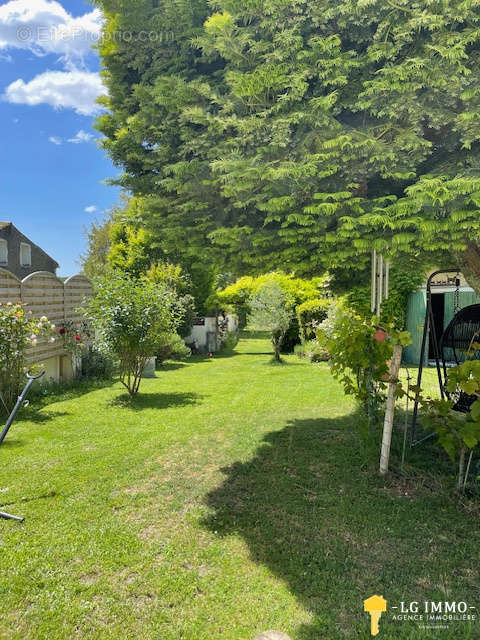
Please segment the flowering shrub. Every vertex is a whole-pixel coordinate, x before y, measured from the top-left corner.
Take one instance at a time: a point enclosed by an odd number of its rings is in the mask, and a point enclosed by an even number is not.
[[[317,328],[317,342],[326,348],[330,356],[330,364],[333,376],[342,383],[346,394],[351,394],[358,400],[368,424],[370,435],[374,434],[381,421],[381,414],[386,396],[387,384],[389,380],[389,362],[392,358],[394,345],[399,343],[405,346],[411,343],[411,337],[408,331],[396,331],[392,323],[383,327],[378,327],[378,317],[366,318],[341,305],[337,305],[332,310],[332,315]]]
[[[59,328],[58,333],[63,340],[65,350],[69,351],[75,355],[78,354],[91,336],[91,332],[89,326],[86,322],[79,322],[75,323],[69,320],[63,322]]]
[[[26,311],[24,305],[8,303],[0,305],[0,401],[7,414],[13,408],[20,390],[23,385],[26,368],[26,351],[28,347],[36,345],[39,338],[47,337],[53,342],[55,338],[53,334],[55,328],[44,315],[41,319],[34,319],[31,312]]]
[[[162,346],[166,334],[175,333],[179,320],[175,294],[159,284],[134,280],[126,275],[114,273],[97,282],[96,294],[90,301],[85,314],[97,331],[99,346],[114,356],[119,364],[120,381],[132,396],[138,394],[143,370],[149,358],[155,355],[158,348]]]

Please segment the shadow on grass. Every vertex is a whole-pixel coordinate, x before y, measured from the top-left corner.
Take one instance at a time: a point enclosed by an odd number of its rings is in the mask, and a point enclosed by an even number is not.
[[[446,595],[456,600],[472,597],[471,559],[476,556],[480,535],[473,519],[461,513],[456,505],[420,489],[400,491],[388,480],[381,480],[373,473],[362,470],[354,428],[356,415],[334,419],[294,420],[281,431],[268,434],[252,460],[235,464],[223,470],[226,475],[225,482],[207,496],[206,503],[213,512],[204,525],[221,536],[234,535],[244,538],[254,561],[268,567],[312,615],[312,623],[301,625],[292,636],[297,640],[369,638],[368,617],[362,611],[363,600],[375,593],[380,593],[393,604],[408,598],[420,601],[446,599]],[[437,637],[411,623],[394,622],[390,611],[382,617],[382,631],[390,639],[419,639]],[[468,624],[444,634],[448,638],[470,638]]]
[[[52,382],[34,386],[29,394],[28,398],[30,406],[28,410],[33,412],[37,409],[41,409],[53,403],[77,398],[94,391],[116,385],[117,379],[111,379],[74,379],[68,382],[60,383]]]
[[[41,500],[45,500],[57,497],[59,494],[54,491],[32,497],[26,497],[20,498],[16,500],[0,504],[0,508],[4,508],[13,505],[18,504],[22,504]]]
[[[220,351],[214,352],[210,357],[206,352],[205,354],[201,353],[193,355],[189,358],[189,362],[193,364],[196,363],[209,363],[216,359],[229,358],[234,357],[240,355],[235,349],[225,349]]]
[[[45,423],[53,419],[60,417],[70,416],[72,412],[58,411],[54,411],[42,410],[41,408],[37,409],[28,407],[28,408],[20,410],[15,420],[16,421],[27,421],[39,424]],[[14,429],[15,426],[15,421],[11,428]]]
[[[16,448],[24,446],[25,442],[25,440],[16,438],[15,436],[11,437],[9,431],[9,434],[8,434],[3,442],[0,447],[0,452],[3,450],[7,450],[12,448]]]
[[[15,437],[15,430],[17,422],[29,422],[37,424],[42,424],[59,417],[70,416],[71,412],[51,412],[27,408],[23,408],[18,413],[5,439],[1,445],[0,449],[4,447],[16,447],[23,446],[25,440],[17,439]],[[2,418],[1,423],[3,429],[3,424],[6,423],[6,418]]]
[[[156,372],[160,374],[164,372],[172,371],[181,369],[185,368],[189,365],[188,364],[181,362],[166,362],[161,364],[157,364],[156,368]]]
[[[131,409],[135,411],[141,411],[147,409],[164,409],[172,407],[178,407],[197,404],[204,397],[198,394],[185,392],[171,393],[140,393],[136,396],[132,397],[127,393],[121,395],[108,402],[108,406]]]

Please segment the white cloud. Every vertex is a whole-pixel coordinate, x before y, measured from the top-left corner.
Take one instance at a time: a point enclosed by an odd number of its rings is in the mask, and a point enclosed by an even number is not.
[[[13,59],[11,55],[7,54],[1,54],[0,52],[0,61],[11,63],[13,62]]]
[[[46,71],[29,82],[19,79],[10,84],[5,91],[4,99],[10,103],[31,105],[48,104],[57,109],[70,108],[82,115],[91,115],[101,110],[95,102],[99,96],[107,93],[98,73],[79,71],[62,72],[58,71]]]
[[[101,11],[97,9],[76,18],[69,14],[60,3],[55,0],[12,0],[0,6],[0,49],[13,48],[30,50],[37,55],[43,55],[51,53],[62,56],[66,61],[79,60],[86,56],[94,43],[98,42],[101,35],[103,16]]]
[[[75,137],[68,139],[68,142],[74,144],[88,143],[88,142],[92,141],[94,137],[93,134],[85,132],[84,130],[79,130],[75,136]]]
[[[97,211],[97,207],[93,205],[89,205],[91,206],[88,206],[83,210],[87,213],[94,213]]]
[[[50,136],[48,139],[51,143],[58,146],[62,144],[62,139],[57,136]]]

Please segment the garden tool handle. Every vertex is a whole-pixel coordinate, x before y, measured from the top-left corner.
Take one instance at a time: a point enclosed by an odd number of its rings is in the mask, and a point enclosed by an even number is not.
[[[27,371],[27,378],[30,380],[35,380],[39,379],[45,375],[45,370],[40,373],[41,374],[34,375],[29,372],[31,371]]]

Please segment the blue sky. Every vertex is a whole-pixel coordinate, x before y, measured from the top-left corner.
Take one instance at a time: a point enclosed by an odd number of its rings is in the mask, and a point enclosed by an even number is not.
[[[78,258],[86,246],[84,228],[119,201],[119,190],[102,183],[105,179],[116,176],[118,171],[94,141],[100,135],[92,128],[97,111],[95,97],[104,90],[98,74],[99,62],[90,45],[98,38],[102,20],[100,12],[82,0],[10,0],[0,1],[0,212],[0,221],[10,221],[60,263],[59,275],[71,275],[79,271]]]

